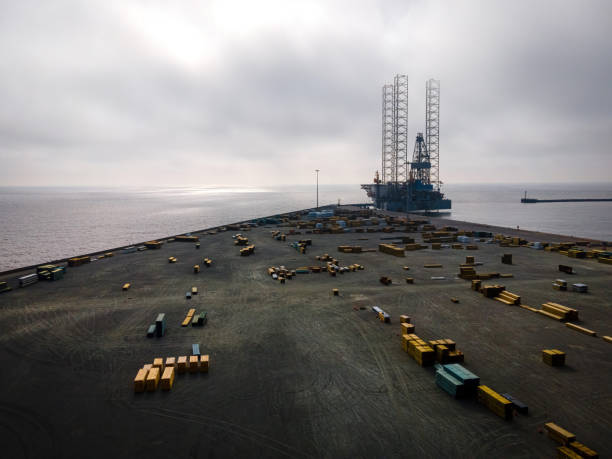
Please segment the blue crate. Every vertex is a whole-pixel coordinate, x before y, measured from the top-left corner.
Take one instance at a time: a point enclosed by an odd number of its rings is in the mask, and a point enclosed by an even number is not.
[[[157,317],[155,327],[156,325],[156,336],[161,337],[165,335],[166,327],[165,313],[159,313]]]
[[[460,364],[447,364],[443,366],[445,371],[455,378],[460,381],[467,386],[474,387],[478,386],[480,383],[480,378],[476,375],[468,370]]]
[[[519,400],[509,394],[505,393],[500,395],[511,402],[516,410],[520,413],[526,415],[528,414],[528,406]]]
[[[438,386],[450,395],[456,398],[459,398],[463,396],[465,392],[465,387],[463,383],[452,376],[448,373],[442,370],[437,370],[435,380]]]

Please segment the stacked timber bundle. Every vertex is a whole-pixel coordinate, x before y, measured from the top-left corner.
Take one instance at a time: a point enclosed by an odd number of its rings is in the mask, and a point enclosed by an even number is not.
[[[379,280],[383,285],[391,285],[392,283],[392,279],[386,276],[381,276]]]
[[[576,440],[576,436],[568,431],[559,426],[552,422],[544,424],[548,434],[548,436],[555,441],[564,445],[568,445]]]
[[[240,255],[243,256],[248,256],[254,253],[255,247],[255,245],[250,245],[241,249],[240,250]]]
[[[173,256],[171,257],[169,257],[168,260],[169,263],[175,263],[177,262],[177,258]]]
[[[436,361],[442,364],[460,363],[464,362],[464,355],[462,351],[456,349],[456,344],[453,340],[449,339],[439,339],[437,340],[430,340],[429,345],[434,349],[436,356]]]
[[[559,321],[572,320],[579,320],[579,311],[575,309],[570,308],[557,303],[551,302],[546,303],[542,304],[542,309],[536,311],[541,314]]]
[[[505,290],[505,286],[496,284],[494,285],[483,285],[480,290],[483,295],[488,298],[494,298],[500,294],[501,292]]]
[[[567,323],[565,324],[567,327],[579,332],[593,337],[597,336],[597,333],[594,331],[580,326],[569,322],[565,322]]]
[[[404,334],[402,337],[402,346],[405,352],[406,352],[421,366],[427,366],[435,364],[435,352],[425,341],[421,339],[415,334]]]
[[[241,234],[237,234],[233,236],[232,236],[234,240],[234,244],[237,245],[245,246],[248,245],[249,240]]]
[[[75,257],[71,258],[68,260],[68,264],[70,267],[79,266],[83,264],[90,263],[92,257],[88,256],[84,256],[82,257]]]
[[[398,247],[393,244],[379,244],[378,248],[380,252],[386,253],[389,254],[400,257],[405,257],[404,248]]]
[[[451,245],[452,249],[464,249],[463,244],[459,243],[454,243]]]
[[[511,265],[512,263],[512,254],[503,254],[502,257],[501,261],[503,264],[507,264]]]
[[[322,261],[330,261],[335,264],[339,263],[338,262],[338,260],[337,260],[329,255],[330,254],[325,253],[325,254],[318,256],[316,256],[316,259]]]
[[[404,250],[410,251],[414,251],[427,248],[427,246],[416,243],[405,244]]]
[[[144,243],[144,246],[148,249],[161,249],[162,245],[162,243],[158,241],[154,240],[153,241],[149,241]]]
[[[565,366],[565,359],[566,355],[565,352],[555,349],[546,349],[542,351],[542,358],[543,362],[551,366]]]
[[[499,293],[499,295],[495,296],[494,299],[508,305],[520,305],[520,303],[521,299],[519,295],[514,294],[506,290],[504,290]]]
[[[362,247],[360,246],[338,246],[338,251],[344,253],[361,253],[362,251]]]
[[[460,265],[460,272],[458,275],[458,277],[462,278],[467,280],[476,279],[477,275],[475,268],[471,265]]]
[[[477,279],[473,279],[471,285],[471,289],[476,291],[480,292],[481,286],[481,280]]]
[[[171,390],[175,382],[175,374],[183,374],[188,371],[192,373],[199,372],[208,372],[209,368],[209,355],[198,355],[188,356],[181,356],[177,358],[173,357],[167,357],[165,366],[163,358],[155,358],[153,364],[147,364],[138,370],[137,374],[133,381],[133,385],[135,393],[141,393],[146,391],[155,392],[159,386],[163,390]]]
[[[181,235],[173,237],[175,238],[173,239],[178,242],[197,242],[199,241],[199,237],[198,236],[190,235]]]
[[[480,385],[477,387],[478,401],[483,404],[493,412],[499,416],[507,420],[512,419],[512,402],[491,389],[484,385]]]
[[[212,263],[212,259],[208,258],[204,258],[203,261],[205,266],[208,268],[210,267]]]
[[[183,327],[184,327],[188,326],[191,322],[195,313],[195,309],[189,309],[186,316],[181,325]]]

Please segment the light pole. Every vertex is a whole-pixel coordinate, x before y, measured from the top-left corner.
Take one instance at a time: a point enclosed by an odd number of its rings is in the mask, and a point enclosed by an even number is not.
[[[319,204],[318,187],[318,179],[319,169],[317,169],[315,170],[316,174],[316,206],[317,212],[319,209]]]

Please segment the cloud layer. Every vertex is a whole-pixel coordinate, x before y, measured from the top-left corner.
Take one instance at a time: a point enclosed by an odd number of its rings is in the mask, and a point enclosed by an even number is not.
[[[311,183],[318,167],[322,183],[366,183],[380,167],[380,87],[397,73],[409,74],[411,139],[424,128],[424,83],[431,76],[441,80],[441,179],[447,182],[608,181],[612,162],[612,86],[608,80],[612,69],[612,7],[609,2],[530,1],[388,1],[374,2],[326,1],[190,2],[134,1],[0,1],[0,184],[7,185],[129,185],[241,184],[248,185]]]

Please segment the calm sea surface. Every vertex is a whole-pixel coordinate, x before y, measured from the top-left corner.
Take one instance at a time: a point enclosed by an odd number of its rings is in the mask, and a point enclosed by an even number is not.
[[[75,255],[201,229],[242,220],[315,206],[315,186],[237,188],[197,187],[140,189],[0,187],[0,271]],[[532,198],[612,198],[612,184],[529,185],[448,184],[442,189],[453,202],[452,218],[460,220],[548,232],[612,241],[612,202],[590,203],[555,203],[521,204],[520,199],[525,189]],[[366,194],[356,185],[319,185],[319,204],[367,202]]]

